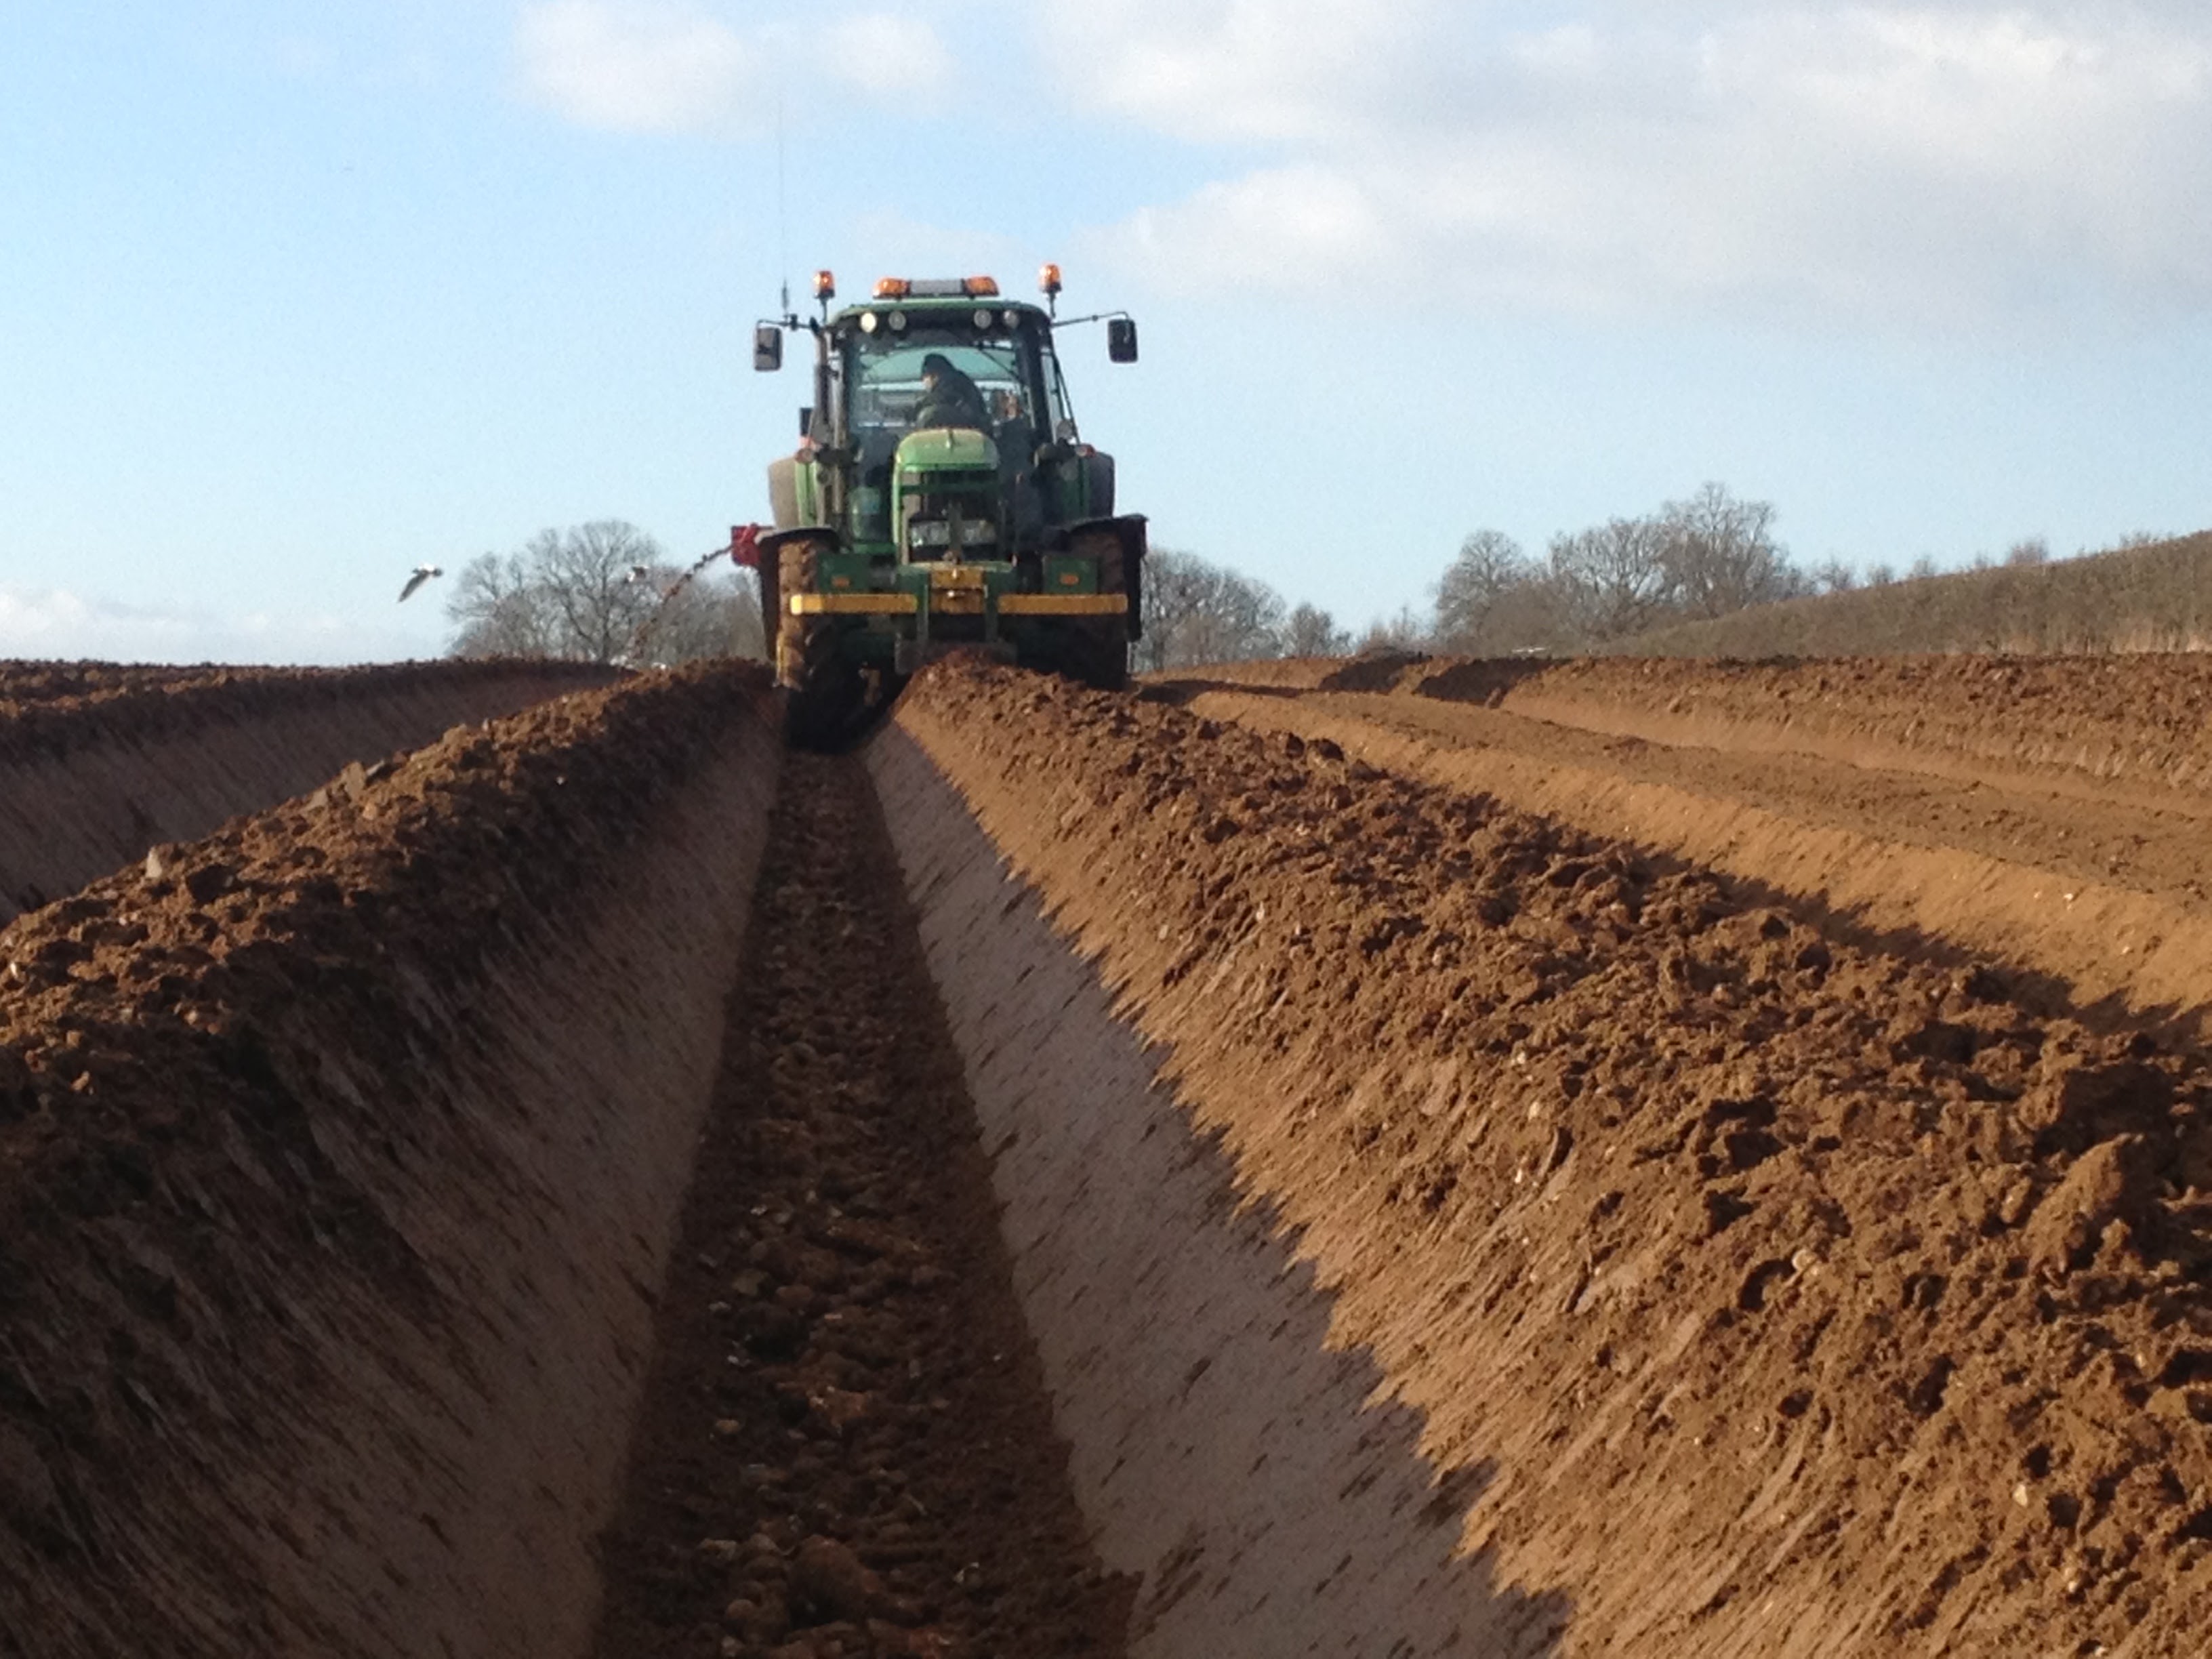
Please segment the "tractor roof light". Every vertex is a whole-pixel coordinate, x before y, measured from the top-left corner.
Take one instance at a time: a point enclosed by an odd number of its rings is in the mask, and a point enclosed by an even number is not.
[[[975,276],[966,278],[963,286],[967,297],[984,298],[997,297],[1000,292],[994,278],[988,276]]]
[[[909,280],[902,277],[882,277],[876,283],[872,297],[880,300],[904,299],[909,297],[913,285]]]
[[[1055,263],[1046,263],[1042,268],[1039,277],[1039,290],[1049,297],[1057,297],[1062,290],[1062,278],[1060,267]]]
[[[834,275],[830,270],[820,270],[815,273],[813,283],[814,296],[817,300],[827,301],[836,297],[836,285]]]

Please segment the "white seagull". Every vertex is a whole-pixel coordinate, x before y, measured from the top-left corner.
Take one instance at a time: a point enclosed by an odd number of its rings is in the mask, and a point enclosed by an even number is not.
[[[428,580],[443,575],[441,568],[428,564],[416,566],[399,594],[399,601],[403,603],[413,595]]]

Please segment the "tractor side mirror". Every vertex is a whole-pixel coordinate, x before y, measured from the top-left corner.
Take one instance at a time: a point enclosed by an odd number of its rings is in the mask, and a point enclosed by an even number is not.
[[[769,372],[779,370],[782,363],[782,331],[776,324],[764,323],[757,325],[754,332],[753,366],[757,371]]]
[[[1109,360],[1115,363],[1131,363],[1138,361],[1139,352],[1137,327],[1133,319],[1124,317],[1109,319],[1108,322],[1108,343]]]

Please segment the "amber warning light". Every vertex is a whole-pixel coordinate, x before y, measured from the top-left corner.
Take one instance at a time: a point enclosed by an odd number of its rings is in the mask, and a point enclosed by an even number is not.
[[[1056,297],[1062,290],[1061,270],[1057,264],[1047,263],[1042,268],[1039,278],[1039,289],[1048,296]]]
[[[821,301],[827,301],[836,298],[836,285],[833,272],[824,270],[817,271],[814,277],[813,290],[815,297]]]

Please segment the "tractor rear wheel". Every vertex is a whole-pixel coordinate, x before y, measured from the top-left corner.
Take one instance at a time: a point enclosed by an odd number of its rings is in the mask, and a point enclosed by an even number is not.
[[[837,748],[858,726],[865,700],[865,685],[858,672],[844,656],[838,627],[827,617],[791,618],[792,634],[780,648],[780,664],[788,660],[793,671],[782,679],[786,688],[786,738],[793,747],[818,751]]]
[[[774,628],[775,678],[786,692],[786,736],[793,746],[821,750],[837,745],[855,726],[866,694],[859,672],[842,651],[842,628],[835,617],[790,614],[790,597],[817,592],[818,560],[829,544],[809,538],[777,550],[775,589],[779,608]]]
[[[1128,676],[1128,647],[1118,619],[1110,623],[1077,624],[1068,629],[1060,646],[1059,672],[1081,684],[1101,690],[1117,691],[1126,688]]]

